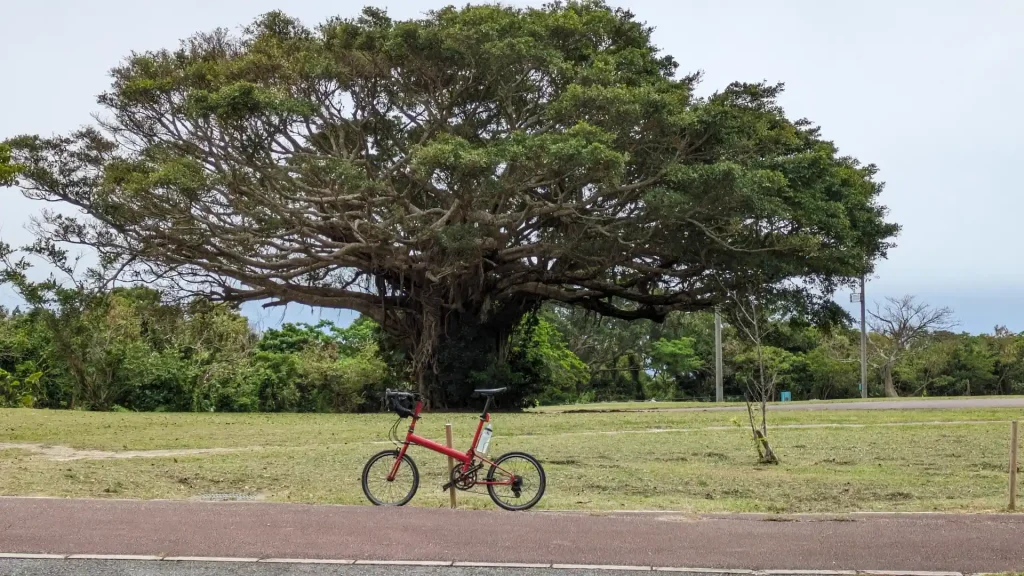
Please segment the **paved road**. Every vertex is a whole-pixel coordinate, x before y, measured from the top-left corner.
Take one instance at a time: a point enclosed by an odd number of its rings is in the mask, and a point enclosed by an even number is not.
[[[769,406],[769,411],[866,410],[896,410],[941,409],[1000,408],[1024,408],[1024,397],[1004,397],[991,396],[987,397],[956,398],[952,399],[872,401],[854,402],[806,402],[774,403]],[[687,412],[747,411],[745,406],[719,406],[709,403],[707,407],[685,408],[658,408],[657,403],[650,403],[649,406],[608,411],[644,411]],[[603,410],[574,410],[568,407],[565,412],[600,412]]]
[[[0,552],[17,553],[304,558],[589,564],[754,569],[946,570],[975,573],[1024,569],[1024,515],[855,515],[834,519],[818,517],[690,516],[669,513],[653,514],[513,513],[416,508],[386,509],[367,507],[317,506],[264,503],[221,503],[0,498]]]

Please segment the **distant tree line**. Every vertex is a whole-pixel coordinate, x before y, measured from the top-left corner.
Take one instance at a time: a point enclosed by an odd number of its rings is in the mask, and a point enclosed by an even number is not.
[[[342,412],[379,410],[382,389],[411,386],[409,360],[373,321],[363,316],[344,329],[331,323],[289,324],[257,334],[234,306],[197,300],[173,302],[149,287],[118,288],[98,293],[72,288],[36,285],[26,306],[0,312],[0,405],[63,409],[160,411],[255,411]],[[711,399],[714,395],[714,330],[712,313],[673,313],[662,323],[611,319],[578,309],[548,305],[528,314],[516,329],[504,359],[474,347],[471,333],[442,360],[449,370],[437,376],[443,385],[443,408],[469,407],[474,387],[508,385],[511,389],[501,408],[519,408],[532,405],[621,400]],[[925,396],[1024,393],[1024,336],[998,326],[991,334],[973,335],[926,327],[909,340],[891,332],[881,320],[902,306],[903,311],[941,312],[904,297],[878,309],[870,339],[869,392],[874,396],[885,394],[887,377],[894,394]],[[761,360],[777,390],[790,390],[794,399],[827,399],[859,396],[859,332],[847,323],[820,326],[802,317],[781,315],[769,319],[761,338]],[[730,323],[724,329],[725,395],[740,398],[761,367],[749,340]]]

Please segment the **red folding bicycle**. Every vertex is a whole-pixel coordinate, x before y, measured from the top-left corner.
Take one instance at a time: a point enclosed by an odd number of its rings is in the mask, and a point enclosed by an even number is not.
[[[545,491],[546,479],[542,465],[532,456],[522,452],[509,452],[491,461],[486,455],[492,432],[488,410],[494,396],[503,392],[506,388],[474,391],[487,399],[471,446],[466,452],[455,450],[415,434],[414,430],[422,409],[422,400],[418,394],[387,390],[385,396],[387,406],[399,415],[388,436],[399,448],[381,452],[371,457],[365,466],[362,475],[362,487],[365,495],[376,506],[403,506],[414,497],[419,485],[419,473],[416,465],[407,452],[410,445],[418,445],[453,458],[459,463],[453,467],[449,480],[441,489],[448,490],[453,486],[465,492],[478,485],[485,485],[492,500],[501,508],[513,511],[527,510],[538,503]],[[405,417],[413,418],[404,441],[399,438],[397,429]],[[490,465],[482,481],[477,477],[484,465]]]

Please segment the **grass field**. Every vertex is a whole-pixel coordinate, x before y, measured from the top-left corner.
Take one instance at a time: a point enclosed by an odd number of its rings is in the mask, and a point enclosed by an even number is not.
[[[492,454],[518,449],[533,453],[544,462],[549,478],[548,492],[540,507],[551,509],[662,509],[701,512],[734,511],[796,512],[1000,510],[1005,506],[1009,438],[1007,421],[1024,417],[1021,409],[984,409],[976,410],[904,410],[832,412],[778,412],[771,415],[771,437],[783,463],[778,466],[758,466],[743,412],[522,413],[496,415]],[[358,483],[362,465],[371,454],[389,447],[385,437],[394,417],[389,415],[246,414],[151,414],[0,410],[0,495],[187,499],[215,493],[241,493],[268,500],[319,503],[365,503]],[[422,449],[412,449],[421,473],[421,487],[413,505],[444,506],[448,496],[439,489],[445,478],[445,458]],[[476,421],[473,414],[427,414],[418,428],[427,437],[443,438],[443,423],[452,421],[458,447],[466,446]],[[485,495],[461,494],[460,505],[473,508],[493,508]],[[197,449],[221,449],[214,453],[187,453]]]

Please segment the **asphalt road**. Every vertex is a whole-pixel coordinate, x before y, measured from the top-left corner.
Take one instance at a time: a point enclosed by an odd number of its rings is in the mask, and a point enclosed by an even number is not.
[[[325,558],[359,560],[409,560],[626,565],[637,566],[791,570],[925,570],[976,573],[1024,569],[1024,515],[853,515],[840,517],[690,516],[671,513],[655,514],[517,513],[416,508],[385,509],[372,507],[318,506],[246,502],[228,503],[0,498],[0,552],[15,553],[156,555],[161,556],[223,556],[245,558]]]
[[[1006,397],[989,396],[965,398],[879,401],[847,402],[804,402],[774,403],[769,406],[769,411],[796,411],[891,410],[942,409],[999,408],[1024,408],[1024,397]],[[654,410],[668,412],[705,412],[728,411],[746,411],[746,406],[715,406],[709,403],[708,407],[690,408],[658,408],[656,403],[650,403],[650,408],[625,409],[620,411],[639,411]],[[574,412],[571,408],[565,412]]]

